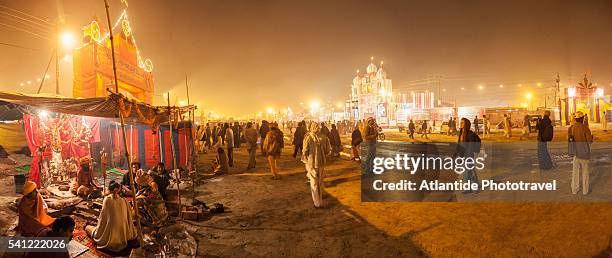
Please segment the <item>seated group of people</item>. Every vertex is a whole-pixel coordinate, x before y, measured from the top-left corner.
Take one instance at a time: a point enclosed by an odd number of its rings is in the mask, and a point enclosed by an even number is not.
[[[131,196],[131,175],[128,171],[124,176],[121,184],[111,181],[108,188],[96,226],[86,226],[85,231],[92,237],[98,248],[114,252],[118,252],[133,247],[132,243],[137,243],[137,233],[134,223],[134,211],[131,204],[123,196]],[[166,170],[163,163],[159,163],[152,171],[144,172],[137,161],[131,164],[134,174],[136,193],[134,200],[138,203],[138,216],[143,224],[156,228],[163,226],[168,218],[165,202],[167,195],[166,190],[170,183],[170,175]],[[74,229],[74,221],[71,217],[55,219],[48,215],[46,203],[37,189],[36,183],[27,180],[23,190],[24,197],[20,200],[18,209],[19,215],[18,233],[22,236],[41,236],[41,234],[67,234],[71,236]],[[77,175],[76,185],[72,188],[77,194],[89,196],[99,190],[92,177],[89,162],[81,162],[81,169]]]

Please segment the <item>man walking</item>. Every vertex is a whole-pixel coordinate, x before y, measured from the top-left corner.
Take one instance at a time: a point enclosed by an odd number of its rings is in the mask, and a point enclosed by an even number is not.
[[[489,118],[485,115],[483,115],[483,128],[484,128],[483,132],[483,136],[485,137],[490,136],[490,122]]]
[[[267,135],[270,130],[268,123],[266,120],[262,120],[262,121],[261,125],[259,129],[260,141],[260,145],[261,155],[264,156],[265,156],[264,145],[264,141]]]
[[[234,147],[236,148],[240,148],[241,144],[241,138],[242,128],[239,123],[240,122],[234,122],[234,125],[232,129],[233,133],[234,141]]]
[[[552,122],[549,117],[550,115],[550,111],[545,111],[543,119],[539,119],[537,124],[538,134],[537,138],[538,144],[538,152],[539,168],[543,170],[550,170],[553,166],[552,162],[547,146],[547,142],[552,141],[553,137],[553,129]]]
[[[245,140],[247,145],[247,149],[249,154],[249,162],[247,168],[247,170],[255,168],[256,162],[255,158],[257,147],[258,132],[253,128],[253,126],[252,122],[248,122],[246,128],[244,132]]]
[[[415,129],[415,125],[412,119],[411,119],[408,126],[408,130],[409,138],[414,140],[414,134],[416,127]],[[451,119],[452,121],[452,118]]]
[[[294,149],[293,157],[299,159],[302,152],[304,138],[306,133],[305,123],[306,122],[303,121],[299,122],[297,127],[294,133],[293,141]]]
[[[572,193],[577,194],[580,188],[580,172],[582,172],[582,191],[584,195],[589,194],[589,174],[590,152],[590,145],[593,141],[593,137],[588,127],[584,123],[584,115],[581,111],[575,112],[575,118],[576,124],[572,125],[568,130],[568,151],[571,156],[573,156],[573,167],[571,185]]]
[[[315,208],[321,208],[323,204],[322,196],[324,187],[323,180],[324,167],[326,162],[326,156],[330,154],[331,148],[330,143],[327,137],[322,135],[320,131],[319,124],[315,122],[310,125],[310,129],[303,142],[302,159],[305,163],[305,166],[309,180],[313,202]]]
[[[474,127],[474,133],[478,135],[479,133],[480,135],[479,126],[479,121],[477,116],[476,115],[473,121]]]
[[[205,131],[204,136],[205,147],[208,147],[206,148],[211,149],[212,144],[211,143],[212,132],[209,123],[206,123]]]
[[[233,158],[234,138],[234,134],[232,129],[229,125],[229,123],[225,123],[224,129],[225,131],[225,144],[227,153],[228,161],[229,166],[232,167],[233,165]]]
[[[364,168],[364,172],[371,175],[373,167],[374,159],[376,155],[376,148],[378,132],[375,119],[370,116],[366,121],[364,128],[364,137],[367,148],[366,160],[363,164]]]
[[[511,138],[512,136],[512,131],[510,117],[509,118],[508,114],[504,114],[504,121],[503,119],[504,125],[504,136],[508,138]]]
[[[427,139],[428,139],[428,127],[427,122],[428,121],[424,120],[421,126],[421,138],[423,138],[423,137]]]

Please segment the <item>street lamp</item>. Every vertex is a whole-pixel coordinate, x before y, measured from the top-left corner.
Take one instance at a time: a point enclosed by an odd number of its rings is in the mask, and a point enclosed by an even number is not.
[[[66,31],[62,33],[60,37],[61,46],[67,49],[72,49],[75,45],[76,42],[74,34],[68,31]]]

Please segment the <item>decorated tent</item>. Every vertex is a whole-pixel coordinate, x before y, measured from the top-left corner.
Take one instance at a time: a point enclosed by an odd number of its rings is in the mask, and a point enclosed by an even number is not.
[[[47,164],[50,169],[58,169],[61,161],[73,158],[77,160],[81,157],[89,155],[100,164],[100,152],[106,152],[111,159],[108,165],[126,168],[128,164],[125,160],[121,130],[116,118],[120,111],[125,119],[128,144],[128,152],[134,160],[139,161],[147,168],[161,161],[165,161],[167,167],[172,167],[172,149],[170,137],[173,137],[178,167],[186,166],[189,155],[193,154],[191,124],[183,121],[183,114],[195,108],[194,106],[182,107],[159,107],[129,100],[120,94],[111,93],[105,98],[67,98],[56,96],[19,94],[0,92],[0,105],[9,105],[19,109],[24,113],[24,132],[33,157],[29,180],[40,182],[40,172],[47,169],[40,164]],[[173,133],[170,135],[170,126],[173,126]]]

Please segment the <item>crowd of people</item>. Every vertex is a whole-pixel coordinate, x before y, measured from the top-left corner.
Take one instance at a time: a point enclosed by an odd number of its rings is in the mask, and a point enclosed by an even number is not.
[[[168,224],[168,213],[166,209],[167,189],[172,178],[162,162],[145,173],[139,162],[133,162],[129,171],[124,174],[121,182],[111,181],[103,193],[93,180],[91,174],[91,158],[81,158],[80,170],[77,174],[72,190],[75,194],[90,200],[95,192],[103,196],[102,207],[96,225],[85,225],[85,231],[92,239],[98,249],[111,253],[118,253],[138,246],[137,235],[134,220],[135,211],[140,223],[151,228],[153,232]],[[22,192],[23,196],[18,205],[18,225],[17,230],[19,235],[34,237],[64,234],[72,236],[74,228],[74,219],[69,216],[57,218],[53,218],[48,215],[48,207],[36,183],[31,181],[26,181]],[[134,181],[135,197],[132,190],[132,180]],[[137,212],[133,207],[138,206]]]
[[[264,120],[259,123],[209,123],[198,128],[197,134],[201,144],[200,152],[211,150],[216,154],[212,167],[215,174],[229,173],[229,168],[235,165],[233,151],[244,144],[248,153],[248,163],[246,170],[254,169],[257,165],[256,160],[257,150],[266,158],[272,179],[280,180],[278,162],[285,144],[285,132],[290,134],[293,147],[292,156],[298,161],[303,162],[311,190],[314,207],[323,207],[322,197],[324,169],[330,157],[338,157],[343,148],[341,136],[350,133],[351,156],[350,160],[361,162],[364,173],[371,174],[376,151],[379,129],[375,119],[371,117],[353,124],[341,122],[330,126],[325,122],[301,121],[296,123],[284,122],[280,128],[278,123]],[[96,184],[91,172],[91,159],[87,157],[80,160],[80,168],[71,191],[75,194],[87,199],[104,196],[101,212],[96,225],[86,225],[85,230],[100,249],[116,252],[138,246],[137,233],[133,219],[136,214],[142,224],[156,230],[168,223],[166,204],[168,197],[167,191],[172,179],[164,164],[160,163],[146,172],[141,167],[140,162],[132,162],[130,171],[124,174],[121,182],[111,181],[104,191]],[[21,236],[40,236],[71,235],[74,228],[74,220],[70,217],[53,218],[47,214],[47,206],[36,184],[28,180],[23,187],[23,196],[18,205],[19,221],[17,229]],[[573,169],[571,179],[571,190],[573,194],[578,194],[582,181],[582,194],[589,194],[589,171],[590,149],[593,138],[585,115],[577,111],[572,116],[574,120],[568,130],[568,151],[573,160]],[[473,122],[466,118],[461,118],[457,131],[455,118],[450,117],[448,134],[457,135],[457,156],[474,157],[480,152],[480,135],[486,136],[490,134],[490,123],[485,115],[482,119],[475,118]],[[554,132],[549,110],[536,123],[538,148],[539,169],[548,170],[554,166],[549,153],[547,143],[552,141]],[[463,179],[474,181],[479,180],[474,170],[463,173]],[[411,119],[408,128],[409,139],[414,139],[415,124]],[[360,150],[363,143],[366,153],[362,163]],[[483,131],[479,129],[478,123],[483,123]],[[425,122],[421,129],[427,129]],[[511,136],[511,131],[504,133]],[[126,197],[130,198],[133,202],[128,201]]]
[[[365,143],[375,149],[375,144],[369,144],[378,134],[378,128],[372,127],[376,124],[365,120],[353,124],[345,120],[335,123],[307,121],[287,121],[279,123],[263,120],[259,122],[208,123],[198,127],[197,134],[199,141],[199,151],[205,153],[212,150],[216,156],[212,163],[212,170],[214,174],[224,174],[229,172],[229,168],[234,165],[233,149],[240,148],[243,142],[249,155],[246,170],[254,169],[257,165],[256,160],[257,150],[266,158],[272,179],[276,180],[280,179],[278,162],[285,144],[285,138],[290,139],[293,147],[292,158],[304,163],[307,176],[311,185],[313,201],[316,207],[321,207],[322,175],[326,161],[330,157],[339,157],[343,149],[341,135],[351,134],[352,161],[361,161],[360,152],[361,145],[365,138]],[[366,161],[372,162],[373,158]],[[289,136],[285,136],[286,132]]]

